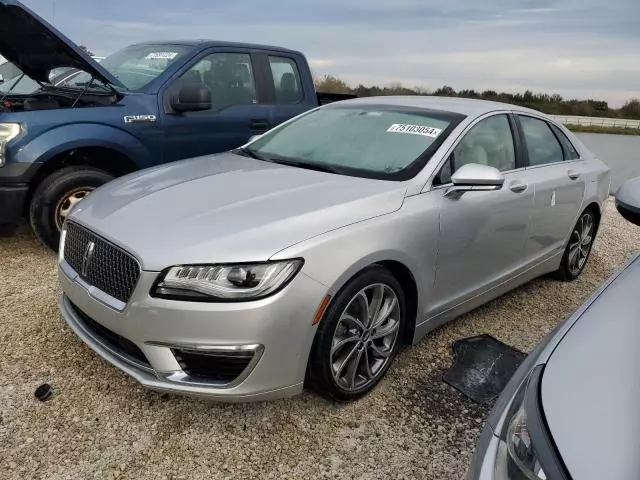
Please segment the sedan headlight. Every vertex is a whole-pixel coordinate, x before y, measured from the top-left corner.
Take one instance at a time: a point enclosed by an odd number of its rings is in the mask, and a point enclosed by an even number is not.
[[[501,431],[495,432],[500,438],[500,446],[497,453],[495,478],[502,480],[545,480],[551,478],[561,480],[566,477],[564,467],[557,455],[551,439],[547,431],[539,401],[539,384],[542,374],[543,366],[537,366],[523,382],[514,396],[509,408]]]
[[[22,129],[20,124],[16,123],[0,123],[0,167],[4,166],[6,159],[6,146],[8,142],[15,138],[21,133]]]
[[[507,451],[509,458],[509,478],[517,479],[540,480],[545,480],[547,477],[543,469],[534,445],[532,441],[529,429],[527,416],[523,406],[521,406],[512,419],[508,428],[506,438]]]
[[[152,289],[152,296],[172,299],[198,301],[232,301],[255,300],[263,298],[275,293],[281,289],[298,273],[303,263],[303,259],[294,259],[281,261],[247,264],[201,265],[194,265],[174,266],[165,271]]]

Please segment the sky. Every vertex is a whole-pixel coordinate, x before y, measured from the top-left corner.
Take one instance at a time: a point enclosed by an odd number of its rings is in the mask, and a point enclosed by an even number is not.
[[[316,75],[333,74],[353,85],[384,85],[399,82],[408,87],[418,86],[433,90],[445,84],[457,89],[467,88],[516,92],[528,89],[536,92],[557,93],[567,98],[593,98],[607,100],[614,108],[631,98],[640,98],[640,0],[630,0],[383,0],[111,0],[107,2],[80,0],[22,0],[25,4],[76,42],[88,46],[95,54],[106,55],[137,41],[200,38],[279,45],[305,52]]]

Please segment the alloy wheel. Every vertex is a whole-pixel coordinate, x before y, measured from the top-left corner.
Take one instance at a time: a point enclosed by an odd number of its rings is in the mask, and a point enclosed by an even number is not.
[[[379,283],[367,286],[358,292],[349,302],[338,320],[332,339],[329,358],[333,379],[343,391],[360,391],[375,382],[392,359],[400,328],[401,312],[397,295],[392,288],[385,284]]]
[[[582,215],[572,233],[569,243],[568,265],[571,275],[578,276],[584,267],[590,252],[594,238],[594,227],[595,225],[593,216],[588,212]]]

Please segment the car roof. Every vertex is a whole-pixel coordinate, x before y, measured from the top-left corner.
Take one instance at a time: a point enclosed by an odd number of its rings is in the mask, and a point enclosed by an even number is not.
[[[220,41],[208,39],[183,40],[177,39],[175,40],[163,40],[139,42],[132,45],[133,46],[156,45],[179,45],[183,46],[204,48],[217,47],[236,47],[253,49],[277,51],[288,53],[300,54],[300,52],[282,47],[276,46],[237,42]]]
[[[526,108],[510,104],[483,100],[454,97],[422,96],[380,96],[376,97],[365,97],[347,100],[340,102],[342,104],[350,103],[354,104],[373,105],[378,104],[400,106],[405,107],[446,111],[465,115],[466,116],[476,117],[494,111],[519,111],[544,116],[541,112]]]

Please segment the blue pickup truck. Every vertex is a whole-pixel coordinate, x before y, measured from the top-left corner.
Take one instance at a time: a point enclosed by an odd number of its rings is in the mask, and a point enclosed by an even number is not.
[[[210,41],[156,42],[132,45],[97,62],[53,27],[17,1],[0,0],[0,54],[21,71],[14,79],[3,78],[0,84],[0,229],[5,234],[12,234],[25,217],[40,240],[52,249],[57,249],[61,225],[72,206],[94,189],[115,177],[158,164],[232,149],[288,119],[321,104],[348,97],[316,93],[308,64],[302,53],[277,47]],[[80,70],[63,82],[53,81],[54,73],[67,69]]]

